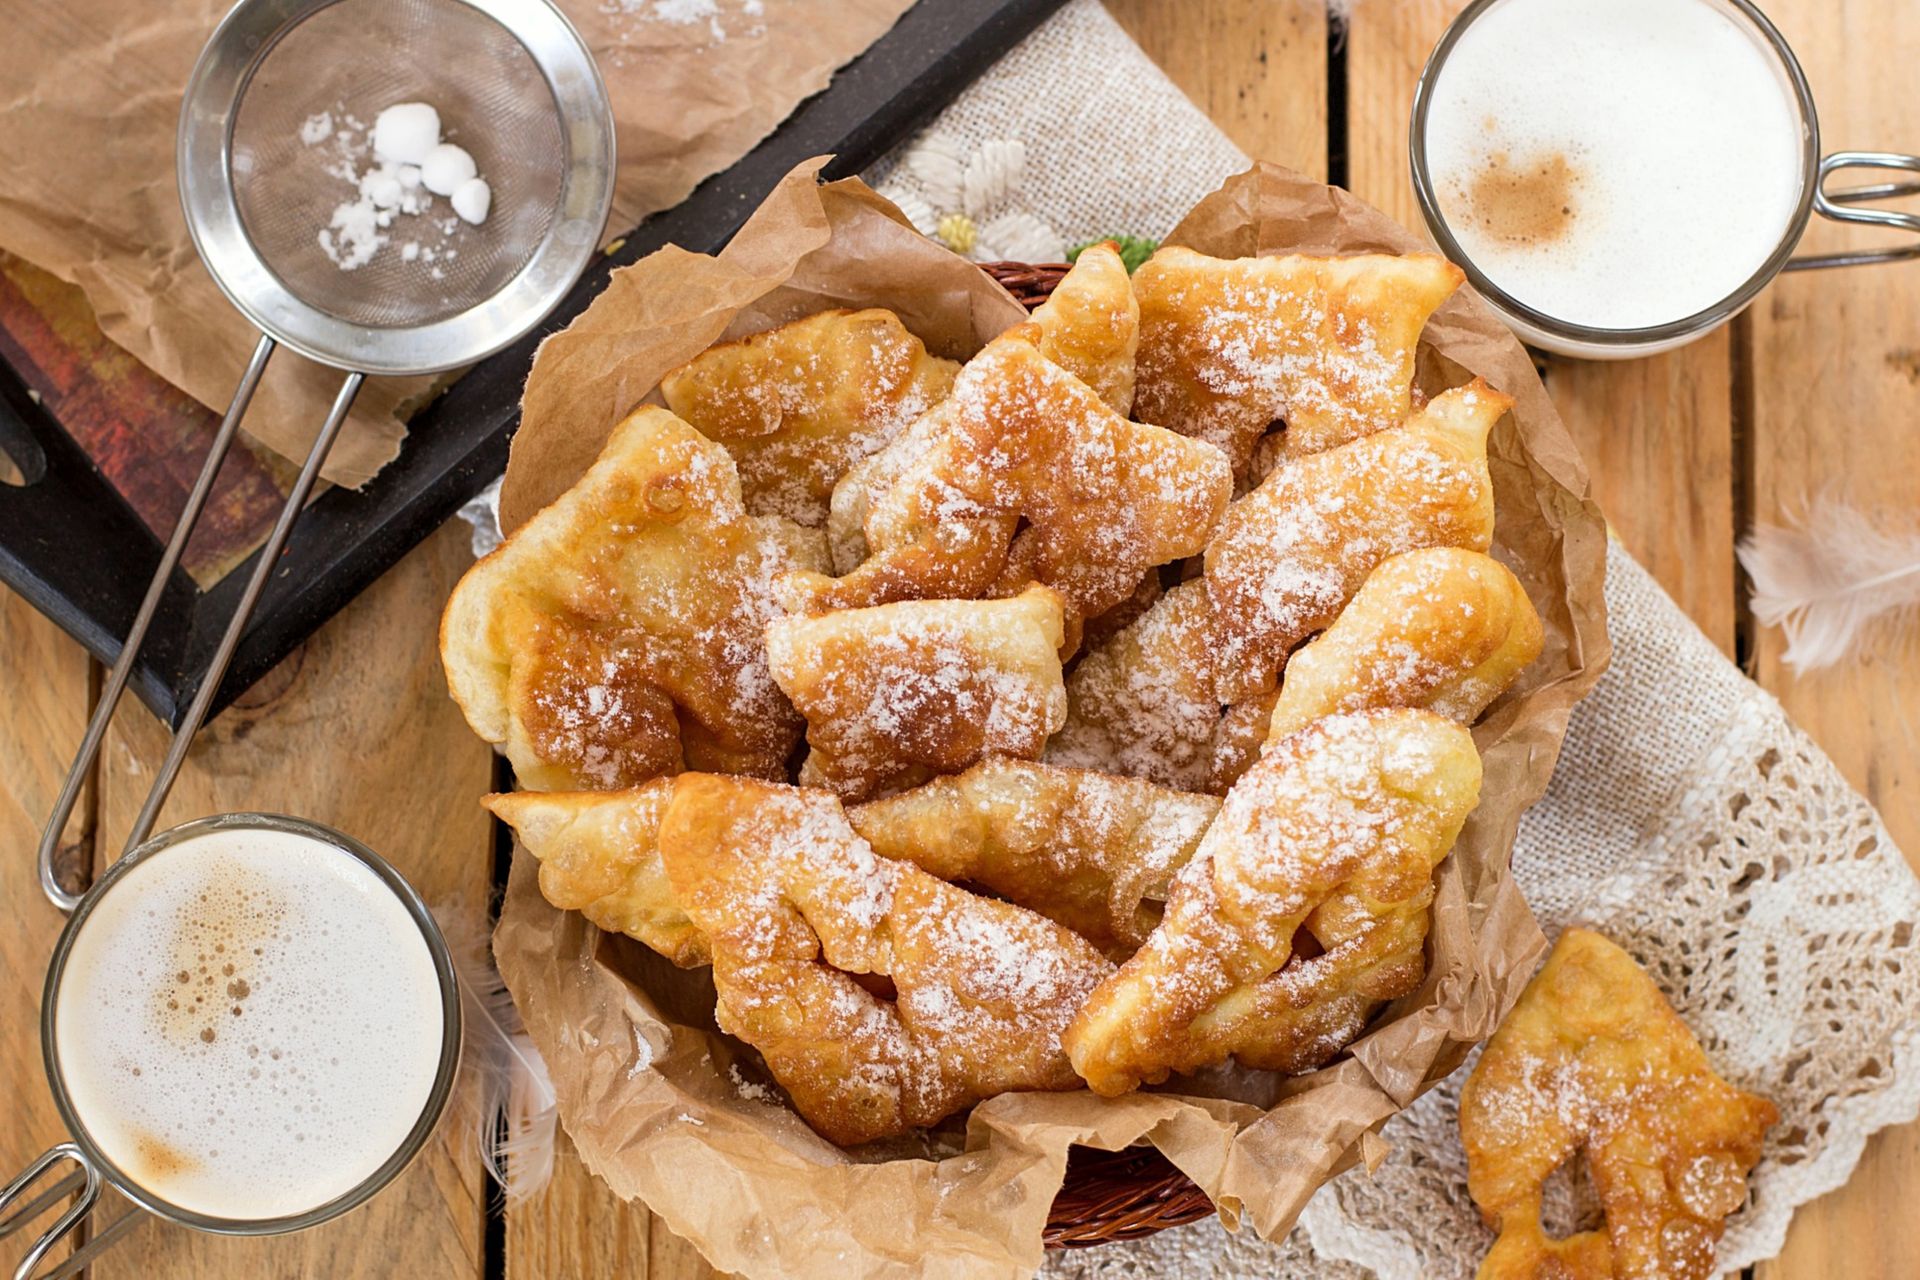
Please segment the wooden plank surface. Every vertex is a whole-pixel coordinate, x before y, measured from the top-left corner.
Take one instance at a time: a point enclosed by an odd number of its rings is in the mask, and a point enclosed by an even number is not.
[[[163,813],[160,828],[211,812],[252,809],[285,812],[333,826],[363,841],[394,864],[439,912],[482,920],[490,884],[490,831],[476,800],[488,787],[492,759],[448,699],[437,659],[434,618],[470,558],[464,527],[454,524],[429,539],[202,733]],[[151,1223],[92,1267],[94,1280],[194,1280],[239,1276],[364,1277],[478,1277],[481,1273],[484,1189],[477,1160],[453,1148],[464,1130],[450,1124],[395,1183],[362,1208],[321,1227],[291,1236],[257,1239],[215,1237]],[[105,742],[100,781],[101,857],[110,860],[144,797],[168,740],[162,726],[129,699]]]
[[[1245,153],[1324,178],[1327,171],[1328,21],[1320,6],[1288,0],[1272,3],[1248,3],[1244,0],[1105,0],[1109,12],[1177,86]]]
[[[1731,549],[1744,519],[1773,519],[1824,483],[1842,484],[1868,510],[1911,510],[1920,474],[1920,437],[1911,428],[1920,382],[1920,266],[1785,279],[1739,324],[1666,358],[1615,365],[1548,360],[1544,376],[1589,462],[1596,494],[1620,536],[1725,652],[1751,650],[1759,677],[1881,807],[1898,841],[1920,855],[1919,655],[1910,647],[1845,673],[1800,679],[1781,665],[1778,637],[1747,622]],[[433,899],[478,912],[488,884],[488,834],[474,801],[490,787],[490,760],[446,700],[433,647],[433,621],[467,555],[457,525],[413,554],[214,726],[194,755],[164,821],[229,807],[279,808],[340,826],[386,853]],[[1414,76],[1460,0],[1361,0],[1337,59],[1319,6],[1297,0],[1108,0],[1119,22],[1244,151],[1321,175],[1328,171],[1328,99],[1344,85],[1346,174],[1352,188],[1418,229],[1406,172],[1405,129]],[[707,1279],[716,1274],[640,1206],[619,1204],[564,1148],[553,1185],[504,1220],[489,1270],[481,1182],[472,1160],[436,1147],[378,1201],[330,1227],[283,1240],[240,1242],[150,1227],[93,1271],[97,1276],[186,1277],[380,1275]],[[16,1122],[0,1128],[0,1160],[11,1168],[59,1137],[40,1076],[36,1031],[39,973],[60,921],[34,887],[28,850],[86,714],[88,665],[78,649],[16,600],[0,598],[0,832],[13,852],[0,880],[0,1069],[21,1085]],[[1767,7],[1801,52],[1821,101],[1828,147],[1912,144],[1889,129],[1919,123],[1899,68],[1920,53],[1906,0],[1773,0]],[[1851,1184],[1799,1213],[1782,1259],[1759,1269],[1759,1280],[1833,1280],[1904,1274],[1920,1250],[1920,1223],[1907,1207],[1920,1187],[1920,1129],[1910,1125],[1875,1139]],[[144,711],[127,710],[115,725],[94,805],[104,834],[125,829],[165,744]]]
[[[1920,492],[1920,265],[1910,264],[1790,275],[1779,280],[1753,307],[1751,504],[1755,519],[1776,522],[1812,495],[1832,487],[1884,525],[1913,519]],[[1755,637],[1756,676],[1876,805],[1910,860],[1920,859],[1920,642],[1893,647],[1870,660],[1801,678],[1783,666],[1779,633],[1761,630]],[[1920,60],[1920,27],[1911,0],[1774,1],[1767,10],[1799,55],[1819,104],[1824,149],[1920,148],[1920,118],[1910,71]],[[1875,1137],[1847,1186],[1797,1212],[1782,1257],[1758,1270],[1759,1280],[1837,1280],[1914,1275],[1920,1253],[1920,1126],[1907,1125]],[[1822,250],[1885,241],[1868,232],[1817,225],[1806,245]]]
[[[84,728],[88,696],[88,660],[82,650],[17,596],[0,587],[0,739],[0,1080],[5,1080],[6,1121],[0,1125],[0,1183],[66,1135],[53,1106],[42,1063],[38,1030],[41,991],[48,958],[65,919],[41,893],[34,860],[39,835]],[[10,1241],[0,1248],[7,1271],[22,1249]],[[36,1225],[34,1235],[52,1221],[51,1213]]]

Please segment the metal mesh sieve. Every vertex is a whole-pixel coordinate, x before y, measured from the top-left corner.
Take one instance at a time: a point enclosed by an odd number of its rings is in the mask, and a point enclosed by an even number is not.
[[[272,355],[283,346],[346,373],[289,491],[127,838],[130,849],[149,834],[257,602],[366,377],[383,374],[421,374],[462,367],[498,351],[530,331],[572,287],[594,252],[612,200],[614,127],[607,93],[585,43],[550,0],[239,0],[210,38],[185,87],[175,169],[187,226],[212,280],[262,332],[103,690],[39,844],[39,878],[50,901],[70,912],[80,899],[53,874],[53,857],[160,601]],[[444,196],[416,214],[394,214],[373,257],[349,271],[327,255],[320,240],[341,204],[359,200],[357,176],[375,164],[369,132],[381,109],[406,101],[427,101],[440,112],[443,136],[467,148],[492,190],[492,209],[479,227],[460,221]],[[78,1219],[70,1213],[37,1244],[26,1268]],[[330,117],[331,137],[303,127],[322,114]],[[117,1222],[96,1238],[104,1246],[120,1227]]]
[[[306,303],[350,323],[371,326],[413,326],[454,315],[495,294],[526,265],[555,222],[563,192],[566,160],[555,97],[534,58],[506,27],[461,0],[340,0],[294,25],[268,50],[243,88],[233,116],[230,166],[234,195],[245,232],[268,269]],[[492,211],[477,227],[460,221],[444,196],[418,215],[396,214],[380,232],[389,241],[358,269],[344,270],[323,251],[318,238],[338,205],[358,195],[349,177],[375,165],[370,136],[375,115],[386,106],[409,101],[430,102],[441,114],[443,139],[467,148],[493,192]],[[311,145],[301,137],[304,122],[324,114],[332,124],[329,136]],[[408,261],[402,249],[411,242],[417,255]]]
[[[595,249],[612,196],[613,128],[607,96],[588,48],[550,0],[242,0],[220,25],[196,66],[183,103],[177,162],[182,202],[197,250],[225,294],[274,341],[334,367],[371,374],[428,372],[465,365],[499,349],[537,323],[572,284]],[[467,148],[492,189],[492,209],[479,227],[459,221],[445,196],[418,214],[395,213],[377,232],[386,241],[358,268],[343,269],[320,244],[338,206],[359,200],[357,178],[376,166],[369,133],[380,110],[405,101],[426,101],[440,113],[443,135]],[[330,136],[304,127],[324,115]]]

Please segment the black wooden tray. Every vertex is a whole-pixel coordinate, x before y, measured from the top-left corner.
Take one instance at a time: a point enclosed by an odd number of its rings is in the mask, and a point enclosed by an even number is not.
[[[705,181],[680,206],[646,220],[615,253],[600,258],[536,332],[472,369],[412,419],[402,453],[361,490],[332,489],[310,505],[295,528],[213,703],[221,710],[450,516],[504,468],[525,377],[539,338],[565,325],[602,290],[609,272],[670,243],[702,253],[719,250],[782,175],[807,157],[832,153],[825,177],[858,173],[912,133],[1062,2],[1058,0],[919,0],[890,30],[733,167]],[[113,662],[160,556],[162,544],[11,368],[0,362],[0,449],[14,460],[24,483],[0,486],[0,578],[107,664]],[[177,569],[132,676],[132,689],[159,717],[173,725],[190,701],[254,560],[250,557],[205,591]]]

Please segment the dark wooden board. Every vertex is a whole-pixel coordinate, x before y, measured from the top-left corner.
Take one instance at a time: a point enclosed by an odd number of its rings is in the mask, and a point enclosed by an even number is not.
[[[538,330],[469,371],[413,419],[400,456],[360,491],[332,490],[312,503],[297,526],[214,701],[222,709],[447,519],[504,467],[523,382],[539,339],[569,322],[603,289],[609,272],[668,244],[708,253],[722,247],[776,181],[804,158],[832,153],[828,178],[857,173],[912,133],[1056,7],[1062,0],[923,0],[740,162],[704,182],[681,205],[647,220],[613,254],[601,256]],[[0,578],[105,662],[112,662],[158,560],[162,544],[11,366],[0,365],[0,450],[12,458],[26,483],[0,486]],[[250,556],[205,590],[178,572],[131,681],[137,697],[172,724],[197,692],[198,681],[255,561]]]

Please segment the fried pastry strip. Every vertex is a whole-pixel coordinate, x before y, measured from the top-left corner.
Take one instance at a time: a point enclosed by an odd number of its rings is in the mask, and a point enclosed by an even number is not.
[[[1491,542],[1494,521],[1493,494],[1486,458],[1486,435],[1512,401],[1478,382],[1440,395],[1405,425],[1287,463],[1230,508],[1205,553],[1205,577],[1213,610],[1216,693],[1227,704],[1271,690],[1288,653],[1309,636],[1330,626],[1376,565],[1400,552],[1431,546],[1456,546],[1484,552]]]
[[[957,773],[990,754],[1036,758],[1066,715],[1066,698],[1058,653],[1063,637],[1060,598],[1046,587],[1034,587],[1013,598],[985,601],[947,600],[913,601],[778,620],[767,629],[766,644],[772,675],[807,720],[810,750],[800,781],[829,787],[845,798],[860,799],[921,780],[930,772]]]
[[[1135,416],[1213,443],[1227,453],[1237,476],[1246,468],[1258,437],[1277,419],[1285,419],[1289,453],[1315,453],[1399,424],[1409,416],[1418,339],[1428,319],[1465,277],[1459,269],[1436,255],[1281,256],[1221,260],[1172,245],[1161,249],[1133,277],[1141,313]]]
[[[755,515],[780,515],[812,528],[824,525],[833,488],[850,467],[888,444],[947,395],[960,365],[931,355],[891,310],[839,310],[821,312],[739,340],[717,344],[663,378],[660,389],[670,411],[725,447],[735,460],[747,509]]]
[[[1049,743],[1045,759],[1053,764],[1129,775],[1183,791],[1223,794],[1251,762],[1265,739],[1271,696],[1224,709],[1215,692],[1211,611],[1205,582],[1195,578],[1167,590],[1142,615],[1084,655],[1067,677],[1067,721]]]
[[[1041,354],[1089,386],[1116,413],[1125,418],[1132,408],[1136,376],[1135,369],[1140,327],[1140,309],[1125,265],[1114,242],[1108,241],[1082,249],[1071,268],[1031,318],[1040,331],[1038,346]]]
[[[879,855],[911,862],[943,880],[972,882],[1069,928],[1109,954],[1128,955],[1142,943],[1160,917],[1157,899],[1164,899],[1169,879],[1190,857],[1220,805],[1214,798],[1173,791],[1137,780],[1016,760],[994,759],[903,793],[851,808],[848,819]]]
[[[778,777],[800,734],[801,720],[767,673],[762,635],[777,609],[774,581],[825,558],[818,535],[775,517],[748,516],[728,453],[662,408],[643,406],[615,429],[599,459],[574,486],[473,567],[455,588],[441,620],[440,647],[451,693],[478,735],[503,747],[523,786],[544,791],[627,787],[686,766]]]
[[[675,780],[661,777],[634,789],[612,792],[564,793],[519,792],[486,796],[482,804],[513,829],[525,847],[540,861],[539,883],[543,896],[556,908],[578,911],[599,928],[630,935],[683,968],[709,963],[707,942],[675,900],[658,848],[659,829],[674,794]]]
[[[1595,932],[1569,928],[1486,1047],[1461,1093],[1460,1122],[1472,1198],[1501,1235],[1477,1273],[1482,1280],[1528,1280],[1544,1276],[1617,1277],[1621,1280],[1705,1280],[1720,1273],[1714,1258],[1726,1217],[1746,1202],[1746,1177],[1762,1156],[1764,1134],[1779,1118],[1773,1103],[1729,1085],[1714,1072],[1696,1038],[1629,954]],[[1580,1151],[1606,1215],[1605,1232],[1585,1232],[1561,1241],[1547,1238],[1540,1223],[1541,1188],[1549,1174]]]
[[[1477,800],[1481,770],[1471,738],[1463,728],[1424,710],[1385,710],[1330,717],[1271,746],[1233,788],[1190,863],[1175,877],[1163,920],[1143,948],[1093,994],[1068,1029],[1064,1042],[1076,1068],[1095,1091],[1107,1096],[1217,1062],[1244,1045],[1251,1058],[1267,1053],[1251,1034],[1275,1009],[1263,1001],[1263,983],[1286,969],[1300,929],[1347,941],[1374,934],[1387,943],[1400,936],[1409,916],[1424,916],[1432,893],[1431,876]]]
[[[873,554],[864,528],[871,508],[945,433],[957,407],[945,400],[907,428],[887,446],[852,466],[833,489],[826,525],[833,573],[846,577]],[[856,594],[853,584],[832,595],[818,582],[809,581],[809,598],[819,596],[818,608],[853,607],[907,598],[968,598],[980,591],[931,590],[923,597],[912,594],[922,583],[921,575],[936,572],[951,559],[955,584],[972,580],[964,575],[976,574],[980,590],[999,572],[1016,521],[995,519],[979,539],[943,530],[950,543],[941,561],[919,566],[903,556],[891,579],[868,583]],[[972,557],[962,554],[962,543],[979,547]]]
[[[1426,548],[1391,557],[1376,567],[1330,629],[1290,657],[1270,726],[1270,738],[1280,738],[1327,714],[1386,706],[1426,707],[1469,726],[1540,653],[1543,637],[1541,621],[1513,573],[1483,553],[1455,548]]]
[[[1280,971],[1258,984],[1242,1012],[1232,1020],[1204,1021],[1198,1032],[1215,1032],[1215,1056],[1231,1054],[1246,1067],[1297,1074],[1319,1068],[1353,1042],[1384,1003],[1417,989],[1425,973],[1424,945],[1430,920],[1429,893],[1421,898],[1421,905],[1392,913],[1376,925],[1346,930],[1336,927],[1331,910],[1321,922],[1310,917],[1305,930],[1324,951],[1311,956],[1295,954]]]
[[[908,864],[875,856],[829,793],[705,775],[685,775],[660,831],[660,849],[679,902],[710,941],[719,1026],[758,1048],[801,1114],[823,1137],[845,1146],[933,1124],[972,1102],[1012,1090],[1065,1090],[1079,1084],[1059,1042],[1070,1014],[1113,966],[1074,933],[1022,908],[970,894]],[[854,975],[888,978],[897,998],[883,999]]]
[[[1130,422],[1112,411],[1091,389],[1039,353],[1036,326],[1023,324],[994,340],[963,369],[942,415],[944,431],[869,508],[864,526],[872,557],[840,580],[796,574],[794,601],[811,612],[955,590],[955,581],[977,582],[981,570],[994,570],[983,587],[1007,595],[1036,580],[1061,592],[1071,628],[1129,599],[1146,569],[1198,552],[1224,509],[1232,486],[1224,460],[1214,448],[1162,429]]]
[[[1105,244],[1087,248],[1031,320],[1031,339],[1044,356],[1087,384],[1118,414],[1125,416],[1131,403],[1139,322],[1128,274],[1115,249]],[[983,593],[998,571],[994,556],[1004,554],[1017,520],[1006,516],[967,517],[985,526],[977,531],[942,530],[944,556],[936,563],[923,556],[891,557],[887,571],[822,597],[816,607],[855,607],[908,598],[966,598]],[[869,511],[902,476],[943,437],[954,417],[950,410],[924,416],[886,447],[849,469],[833,490],[827,523],[835,574],[848,575],[872,553],[865,528]],[[972,591],[957,585],[974,579],[978,575]],[[928,574],[942,574],[940,583],[926,579]]]

